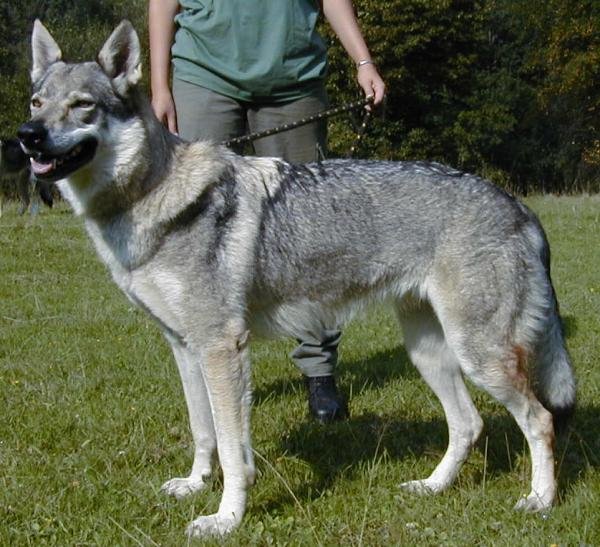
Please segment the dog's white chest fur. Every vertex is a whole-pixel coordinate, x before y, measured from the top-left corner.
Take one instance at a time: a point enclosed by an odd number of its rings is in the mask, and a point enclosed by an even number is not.
[[[87,229],[96,247],[98,253],[109,269],[115,282],[133,303],[145,310],[158,320],[162,327],[167,327],[169,331],[179,332],[182,326],[176,312],[181,301],[183,292],[181,284],[171,270],[162,270],[155,265],[147,269],[143,266],[130,271],[122,265],[129,262],[126,252],[126,246],[109,245],[96,225],[87,222]]]

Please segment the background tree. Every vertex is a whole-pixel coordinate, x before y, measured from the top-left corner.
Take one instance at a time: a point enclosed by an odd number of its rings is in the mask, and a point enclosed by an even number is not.
[[[535,7],[545,16],[539,17],[532,12],[527,24],[535,30],[538,38],[528,56],[529,65],[544,76],[537,89],[537,98],[541,113],[548,121],[552,129],[556,156],[554,164],[556,183],[559,187],[572,187],[585,189],[589,182],[600,177],[600,32],[600,3],[596,0],[569,2],[554,0],[542,2],[536,0]]]
[[[595,191],[600,190],[600,31],[600,2],[594,0],[362,0],[355,0],[358,17],[369,45],[389,88],[384,117],[375,116],[357,155],[370,158],[438,160],[488,177],[517,192],[546,191],[556,192]],[[0,0],[0,121],[4,134],[12,134],[27,116],[29,96],[30,36],[33,20],[38,16],[58,39],[70,60],[92,59],[114,26],[124,17],[133,21],[147,53],[146,0],[26,0],[19,2]],[[356,70],[326,24],[321,28],[330,44],[330,73],[328,88],[332,104],[338,105],[360,97],[353,75]],[[332,155],[345,156],[355,140],[354,127],[345,118],[330,121],[330,150]]]
[[[140,31],[141,38],[145,38],[146,2],[141,0],[85,0],[23,0],[19,2],[8,0],[0,0],[0,106],[0,121],[3,134],[14,134],[17,128],[28,116],[30,88],[29,72],[31,61],[30,38],[34,19],[39,18],[59,41],[66,58],[73,61],[95,58],[98,50],[113,28],[122,18],[129,18]]]
[[[355,1],[359,19],[370,48],[388,87],[385,117],[374,122],[362,155],[399,159],[433,159],[456,162],[456,151],[449,132],[456,117],[463,108],[472,88],[479,47],[482,14],[480,2],[471,2],[399,0],[384,3],[371,0]],[[329,29],[324,27],[323,32],[330,38],[330,74],[328,87],[332,100],[340,102],[355,98],[358,92],[353,84],[355,68]],[[348,149],[353,137],[340,123],[332,126],[330,146],[334,152],[341,152]]]
[[[388,85],[388,105],[385,119],[375,121],[361,152],[363,156],[397,159],[437,159],[486,176],[521,193],[532,191],[597,191],[600,187],[600,141],[598,137],[600,89],[599,80],[600,3],[594,0],[489,0],[473,1],[397,0],[383,3],[372,0],[356,0],[357,11],[368,42]],[[357,94],[349,76],[353,68],[332,35],[324,28],[331,41],[331,60],[330,95],[338,102]],[[342,154],[349,149],[353,138],[351,129],[344,120],[331,123],[331,147],[334,153]]]

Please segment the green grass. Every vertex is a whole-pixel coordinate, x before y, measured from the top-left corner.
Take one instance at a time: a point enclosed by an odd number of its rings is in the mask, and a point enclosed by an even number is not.
[[[406,360],[395,324],[386,311],[375,311],[345,329],[339,369],[341,388],[350,395],[351,420],[324,428],[307,420],[305,396],[300,376],[286,356],[293,346],[289,341],[253,343],[255,398],[253,432],[259,474],[243,525],[224,542],[228,545],[567,545],[600,545],[600,244],[600,197],[535,197],[527,200],[546,226],[553,252],[553,275],[567,329],[568,341],[579,381],[579,407],[570,436],[558,443],[559,502],[548,518],[513,512],[512,505],[528,491],[530,460],[522,436],[505,411],[478,390],[473,393],[487,428],[454,487],[438,497],[420,498],[399,490],[399,482],[428,475],[443,455],[447,434],[440,405]],[[190,470],[192,451],[185,406],[175,365],[156,327],[121,295],[94,254],[79,221],[63,206],[34,218],[18,217],[12,208],[0,220],[0,521],[0,545],[184,545],[184,528],[194,516],[216,510],[222,485],[217,473],[209,490],[183,502],[167,498],[158,491],[163,481]]]

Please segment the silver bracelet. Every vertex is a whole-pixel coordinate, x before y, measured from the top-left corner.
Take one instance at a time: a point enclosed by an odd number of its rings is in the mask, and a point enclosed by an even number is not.
[[[359,60],[356,64],[357,69],[361,67],[362,66],[370,64],[375,65],[375,64],[372,60],[368,59],[361,59],[363,60]]]

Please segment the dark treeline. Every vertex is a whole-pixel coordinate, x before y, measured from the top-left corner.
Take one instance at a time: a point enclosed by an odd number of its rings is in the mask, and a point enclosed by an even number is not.
[[[357,155],[372,158],[437,160],[487,177],[519,193],[599,191],[600,185],[600,4],[597,0],[386,0],[354,0],[365,35],[389,89],[385,116],[374,118]],[[58,0],[13,2],[0,0],[0,120],[4,134],[12,132],[26,118],[28,105],[29,35],[34,17],[40,17],[59,40],[67,58],[76,60],[93,58],[113,26],[124,17],[130,18],[147,44],[145,0]],[[324,24],[323,30],[331,40],[329,93],[332,104],[337,105],[358,97],[352,64]],[[331,155],[346,155],[353,143],[355,128],[349,119],[331,120],[330,141]]]

